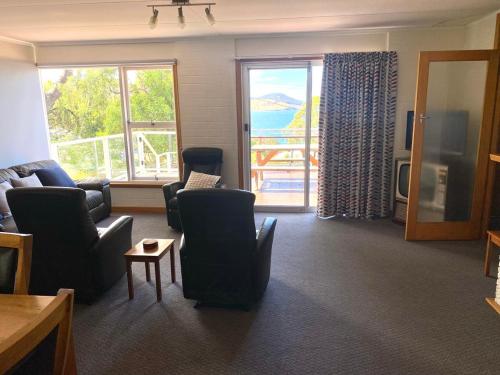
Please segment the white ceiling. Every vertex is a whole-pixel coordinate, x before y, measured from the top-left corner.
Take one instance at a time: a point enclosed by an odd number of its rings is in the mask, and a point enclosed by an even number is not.
[[[204,17],[204,7],[185,7],[186,28],[181,29],[177,27],[176,8],[160,8],[158,28],[151,30],[147,24],[152,10],[145,5],[168,2],[157,0],[0,0],[0,36],[33,42],[168,38],[235,34],[239,35],[296,32],[323,31],[363,28],[433,26],[447,26],[464,25],[500,8],[500,0],[212,0],[218,3],[212,10],[217,21],[214,26],[209,26]],[[208,0],[191,0],[192,4]]]

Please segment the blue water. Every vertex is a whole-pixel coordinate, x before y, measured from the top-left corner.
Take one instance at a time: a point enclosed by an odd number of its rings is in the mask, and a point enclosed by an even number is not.
[[[267,111],[251,111],[251,125],[252,127],[251,132],[252,136],[262,136],[271,135],[272,130],[279,130],[287,127],[287,126],[293,119],[298,109],[287,109],[289,110]]]

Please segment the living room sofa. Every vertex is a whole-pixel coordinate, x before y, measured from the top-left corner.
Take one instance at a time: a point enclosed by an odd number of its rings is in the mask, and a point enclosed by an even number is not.
[[[105,179],[95,180],[91,180],[81,181],[77,183],[77,187],[85,191],[86,200],[91,218],[96,223],[109,216],[111,212],[111,195],[110,191],[109,180]],[[44,160],[17,165],[4,169],[0,169],[0,183],[14,179],[23,178],[31,175],[36,170],[41,169],[54,168],[59,166],[57,162],[53,160]],[[17,232],[17,228],[12,216],[0,220],[0,231],[9,232]]]

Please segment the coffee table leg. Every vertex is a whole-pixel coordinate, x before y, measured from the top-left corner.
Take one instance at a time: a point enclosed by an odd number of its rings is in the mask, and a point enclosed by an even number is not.
[[[159,260],[155,261],[155,278],[156,282],[157,300],[158,302],[162,300],[161,286],[160,267]]]
[[[145,262],[146,279],[148,282],[151,281],[151,277],[150,270],[149,262]]]
[[[175,260],[174,247],[173,244],[170,250],[170,257],[171,275],[172,283],[174,283],[176,282],[175,269]]]
[[[133,299],[134,298],[133,281],[132,276],[131,261],[127,260],[126,262],[127,266],[127,273],[128,287],[129,299]]]

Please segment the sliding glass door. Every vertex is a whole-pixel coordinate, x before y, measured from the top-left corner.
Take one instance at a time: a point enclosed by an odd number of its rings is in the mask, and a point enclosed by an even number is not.
[[[242,74],[244,130],[244,157],[245,187],[256,195],[256,206],[262,208],[304,210],[316,205],[317,192],[318,144],[318,125],[319,99],[321,88],[322,64],[313,65],[311,61],[299,62],[255,62],[243,64]]]

